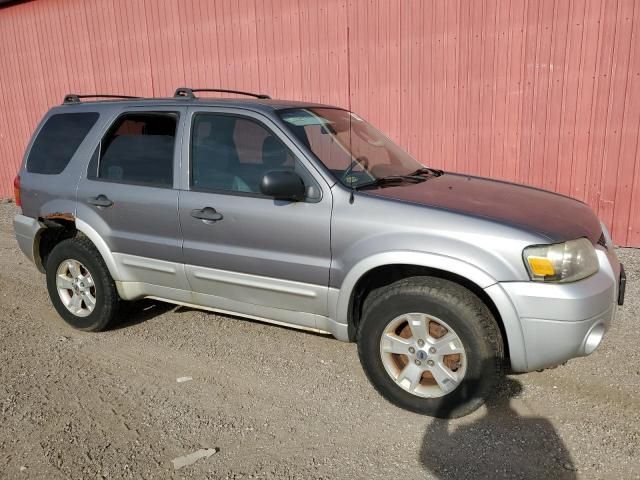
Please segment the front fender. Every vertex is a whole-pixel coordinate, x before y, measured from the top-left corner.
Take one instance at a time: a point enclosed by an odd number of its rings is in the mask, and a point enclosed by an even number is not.
[[[526,358],[523,334],[521,325],[512,303],[504,291],[493,277],[477,266],[450,256],[407,250],[380,253],[366,258],[354,265],[347,273],[338,292],[334,307],[334,311],[329,313],[340,323],[348,325],[349,311],[352,294],[359,280],[368,272],[377,267],[393,265],[410,265],[426,267],[448,272],[463,277],[484,290],[494,304],[499,314],[505,331],[509,348],[511,364],[520,371],[526,368]]]
[[[456,274],[469,280],[484,289],[498,282],[487,273],[476,266],[452,257],[436,254],[408,250],[379,253],[361,260],[348,271],[340,287],[336,307],[336,318],[342,323],[347,323],[350,301],[352,293],[359,280],[368,272],[377,267],[393,265],[412,265],[432,268]]]

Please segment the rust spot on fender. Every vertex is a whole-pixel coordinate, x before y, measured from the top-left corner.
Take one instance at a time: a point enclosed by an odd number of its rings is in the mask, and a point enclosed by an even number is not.
[[[42,217],[43,219],[48,220],[64,220],[72,222],[75,222],[75,217],[74,215],[70,213],[58,212],[53,212],[55,213],[48,214]]]

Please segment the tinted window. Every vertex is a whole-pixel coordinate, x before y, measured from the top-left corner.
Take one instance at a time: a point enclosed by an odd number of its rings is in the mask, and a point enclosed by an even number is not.
[[[111,128],[101,143],[97,174],[98,178],[110,181],[164,187],[173,187],[173,165],[175,138],[178,115],[173,113],[144,113],[142,114],[127,114],[120,117]],[[92,177],[92,171],[88,175]]]
[[[60,174],[68,164],[89,131],[97,121],[99,114],[94,112],[85,113],[69,113],[52,115],[42,127],[32,146],[27,162],[27,171],[42,174]]]
[[[197,189],[231,191],[250,193],[260,193],[260,183],[264,174],[271,169],[300,169],[291,152],[272,132],[257,122],[244,118],[215,114],[197,114],[194,120],[192,132],[191,155],[191,185]]]

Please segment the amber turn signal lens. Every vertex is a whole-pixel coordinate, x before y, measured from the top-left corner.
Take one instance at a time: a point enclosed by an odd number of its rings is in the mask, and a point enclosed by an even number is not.
[[[541,257],[527,257],[531,270],[535,275],[542,276],[546,276],[555,275],[555,270],[551,260]]]

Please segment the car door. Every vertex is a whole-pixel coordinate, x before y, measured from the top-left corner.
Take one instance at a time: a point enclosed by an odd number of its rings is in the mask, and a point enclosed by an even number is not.
[[[180,141],[186,109],[182,107],[156,108],[139,107],[120,111],[105,131],[86,172],[79,182],[77,194],[78,218],[91,226],[106,243],[113,254],[121,280],[175,288],[188,289],[182,263],[182,239],[178,217],[178,191],[175,187],[179,178]]]
[[[179,214],[183,235],[183,250],[186,275],[198,303],[220,309],[316,329],[315,316],[327,316],[327,296],[330,266],[330,222],[332,203],[331,193],[321,176],[313,174],[313,166],[303,157],[293,142],[268,118],[257,113],[243,113],[223,108],[194,108],[189,108],[187,116],[190,131],[183,147],[183,158],[188,159],[188,167],[183,170],[183,188],[180,193]],[[259,185],[264,173],[271,169],[292,169],[304,179],[308,199],[299,202],[274,200],[261,194]]]

